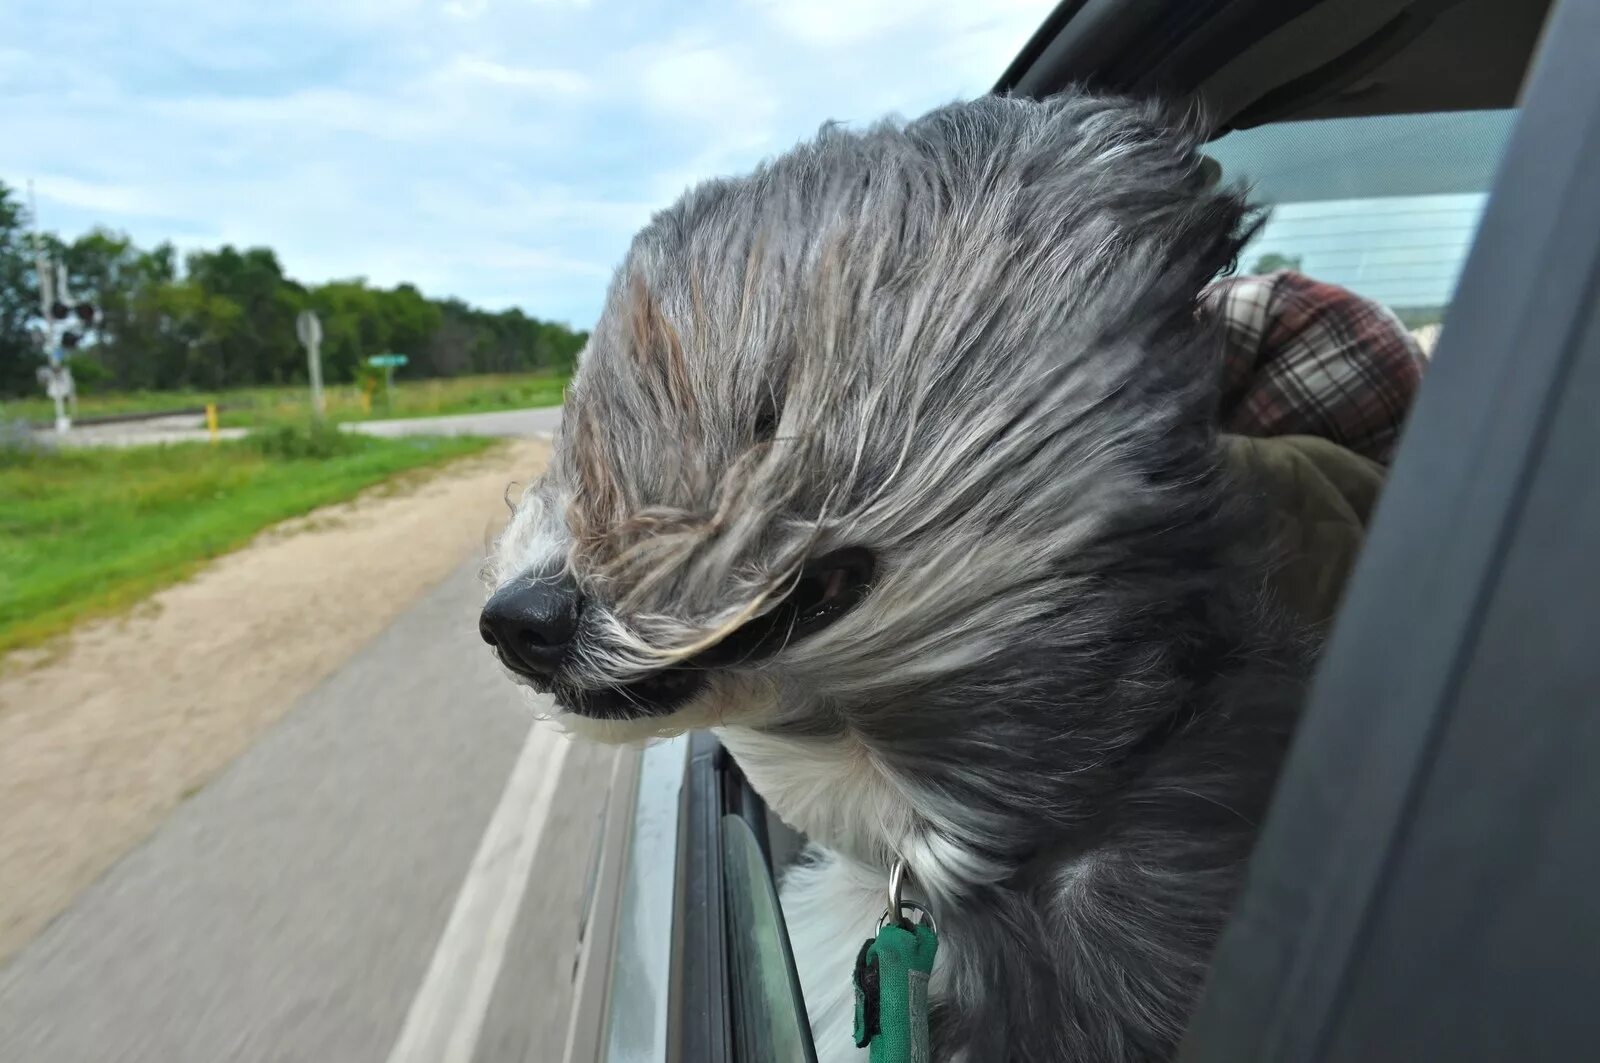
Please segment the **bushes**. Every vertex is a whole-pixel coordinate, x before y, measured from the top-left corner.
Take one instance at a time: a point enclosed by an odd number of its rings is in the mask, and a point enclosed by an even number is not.
[[[95,392],[100,390],[111,382],[111,374],[97,359],[82,353],[76,353],[66,358],[66,363],[72,374],[77,392],[81,395]]]
[[[0,467],[19,465],[29,461],[41,452],[53,449],[53,442],[49,438],[36,434],[26,422],[8,417],[0,410]]]
[[[264,457],[277,460],[324,460],[349,454],[361,449],[366,442],[366,437],[341,431],[334,423],[323,421],[312,421],[303,423],[280,425],[251,432],[246,438],[246,443]]]

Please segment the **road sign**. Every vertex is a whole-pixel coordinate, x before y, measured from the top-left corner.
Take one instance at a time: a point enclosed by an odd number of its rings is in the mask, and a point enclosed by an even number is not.
[[[394,368],[405,366],[408,362],[408,358],[405,354],[387,353],[369,357],[366,359],[368,366],[384,369],[385,397],[385,408],[392,408],[392,381]]]
[[[297,318],[296,327],[297,336],[302,345],[309,347],[320,344],[323,338],[323,332],[318,315],[313,310],[302,310]]]
[[[302,310],[297,318],[296,325],[297,336],[306,349],[308,360],[308,372],[314,416],[319,419],[325,414],[320,357],[320,345],[323,335],[319,317],[313,310]]]

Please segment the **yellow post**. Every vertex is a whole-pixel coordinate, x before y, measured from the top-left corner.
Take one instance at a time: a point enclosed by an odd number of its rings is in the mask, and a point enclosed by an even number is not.
[[[216,403],[208,403],[205,408],[207,429],[209,431],[211,443],[215,443],[219,437],[219,429]]]

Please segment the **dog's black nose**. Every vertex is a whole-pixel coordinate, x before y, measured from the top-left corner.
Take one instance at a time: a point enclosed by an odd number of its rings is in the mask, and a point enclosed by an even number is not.
[[[576,585],[568,574],[552,574],[541,576],[528,574],[512,580],[494,592],[481,612],[479,632],[485,641],[498,649],[502,660],[509,668],[529,678],[548,679],[560,668],[578,629],[581,600]]]

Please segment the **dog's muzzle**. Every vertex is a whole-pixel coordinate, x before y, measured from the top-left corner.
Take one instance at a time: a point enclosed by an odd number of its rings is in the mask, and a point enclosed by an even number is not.
[[[536,683],[550,683],[567,660],[580,624],[582,601],[576,584],[566,572],[554,572],[544,575],[528,573],[511,580],[494,592],[485,605],[480,616],[479,632],[484,641],[496,649],[503,663],[514,672]]]
[[[591,688],[576,687],[571,680],[571,662],[583,637],[585,600],[576,582],[564,569],[523,573],[494,592],[481,613],[479,629],[484,641],[495,648],[502,663],[533,688],[553,694],[562,709],[596,719],[619,719],[670,715],[704,690],[710,674],[717,669],[752,665],[831,625],[866,597],[877,566],[871,551],[849,546],[806,561],[782,598],[770,609],[687,659],[627,683]]]
[[[479,633],[486,643],[495,648],[501,663],[536,689],[554,694],[562,709],[593,718],[608,719],[669,715],[705,686],[704,671],[672,666],[631,683],[590,690],[578,689],[562,680],[580,634],[585,603],[576,583],[565,571],[524,574],[494,591],[480,614]]]

